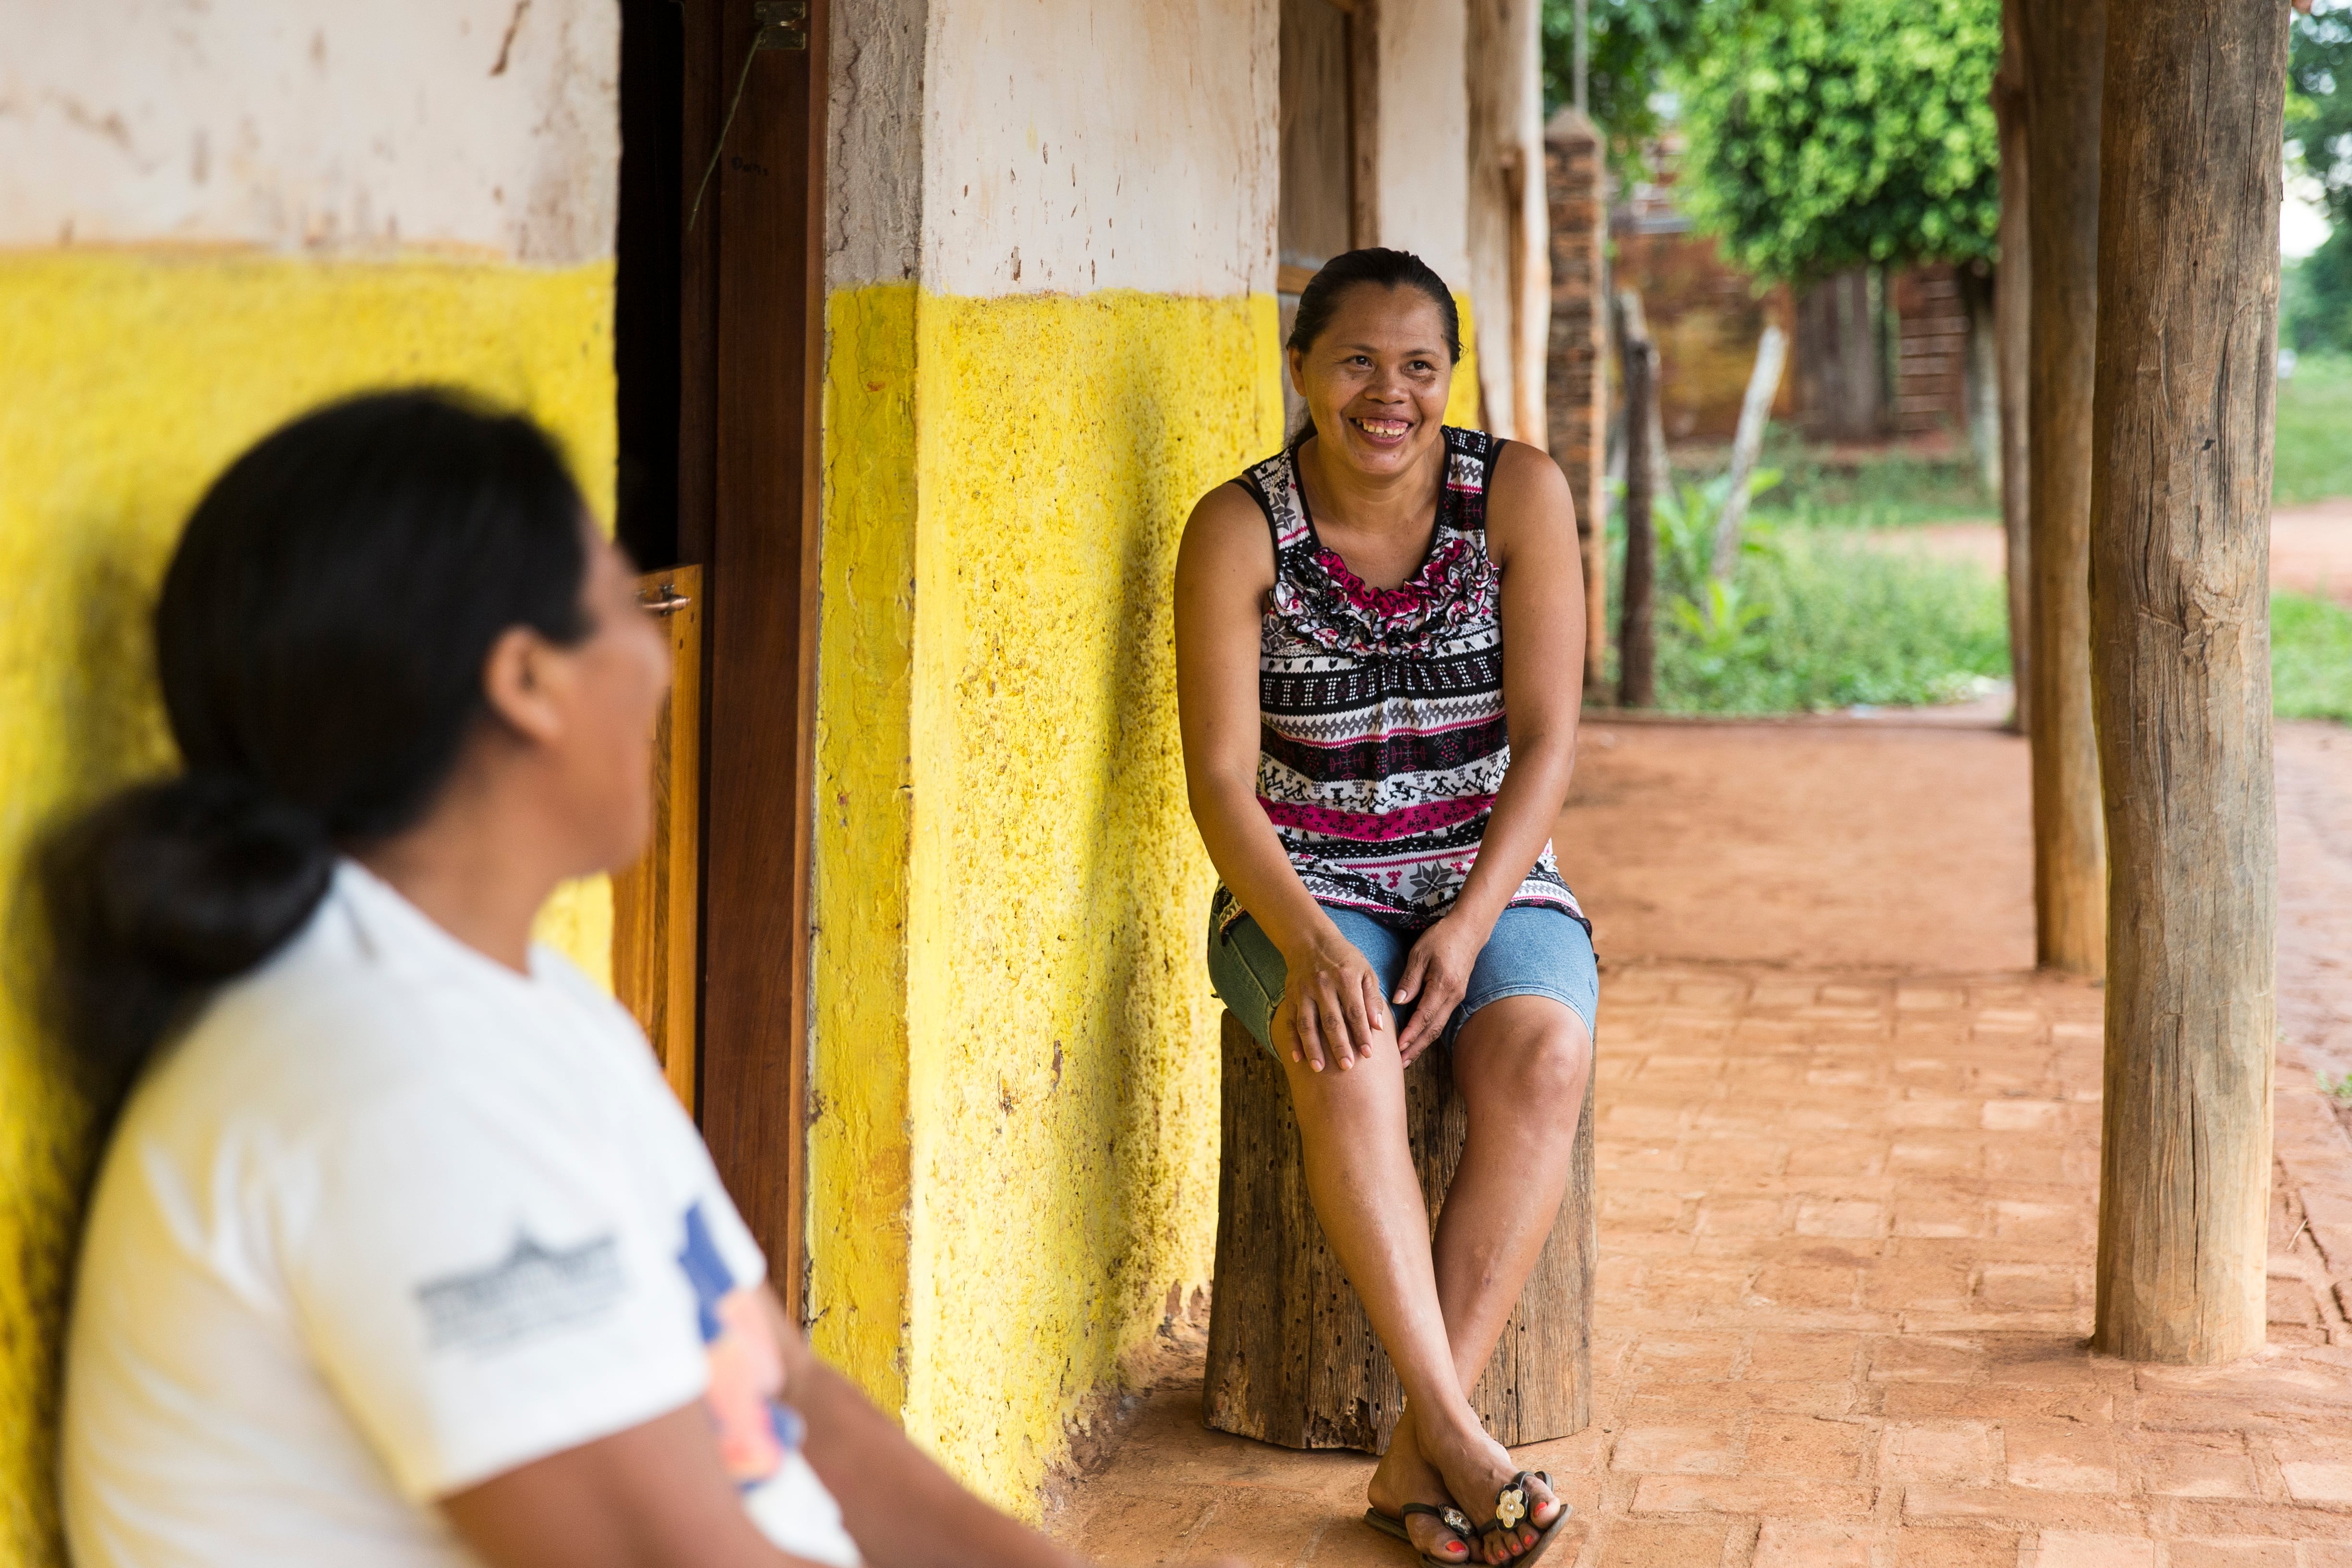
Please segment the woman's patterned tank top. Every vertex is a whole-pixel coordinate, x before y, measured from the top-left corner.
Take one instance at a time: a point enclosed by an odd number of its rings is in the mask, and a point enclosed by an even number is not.
[[[1444,427],[1445,470],[1432,546],[1417,574],[1396,590],[1369,587],[1318,536],[1301,488],[1294,447],[1249,469],[1239,481],[1258,502],[1272,530],[1277,573],[1261,626],[1261,744],[1256,795],[1308,892],[1318,900],[1418,930],[1450,911],[1472,867],[1511,758],[1504,704],[1498,570],[1486,552],[1485,482],[1500,443],[1483,432]],[[1547,844],[1509,903],[1558,908],[1588,925]],[[1242,913],[1221,889],[1223,920]]]

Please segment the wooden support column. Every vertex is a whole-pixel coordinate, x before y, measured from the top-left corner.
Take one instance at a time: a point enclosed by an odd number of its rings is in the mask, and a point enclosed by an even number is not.
[[[2092,627],[2106,824],[2113,855],[2095,1347],[2130,1359],[2210,1363],[2250,1353],[2263,1344],[2275,1004],[2276,872],[2267,600],[2268,518],[2273,458],[2287,0],[2137,0],[2112,8],[2105,58],[2092,548]]]
[[[2106,5],[2084,0],[2022,0],[2019,6],[2027,100],[2032,340],[2029,375],[2030,697],[2038,959],[2044,966],[2093,976],[2104,972],[2106,874],[2090,686],[2087,586],[2093,373],[2096,316],[2101,77]]]
[[[2006,579],[2014,700],[2013,724],[2021,734],[2031,731],[2031,554],[2029,521],[2029,373],[2031,352],[2031,267],[2028,202],[2030,184],[2022,50],[2018,12],[2023,0],[2003,0],[2003,58],[1992,91],[1999,137],[2000,201],[1998,263],[1993,300],[1999,390],[2000,502],[2004,528]]]

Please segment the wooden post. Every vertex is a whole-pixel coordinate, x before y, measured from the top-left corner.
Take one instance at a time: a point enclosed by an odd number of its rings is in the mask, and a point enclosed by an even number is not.
[[[2092,552],[2092,630],[2107,828],[2113,855],[2095,1347],[2131,1359],[2207,1363],[2248,1354],[2263,1344],[2275,1004],[2276,873],[2267,598],[2287,14],[2286,0],[2140,0],[2113,8],[2105,61]]]
[[[2093,372],[2096,316],[2101,73],[2106,5],[2084,0],[2022,0],[2019,9],[2030,125],[2028,195],[2032,282],[2029,386],[2029,498],[2032,572],[2029,667],[2038,958],[2047,967],[2093,976],[2104,971],[2106,877],[2090,684],[2087,585]]]
[[[1657,473],[1663,468],[1662,454],[1654,450],[1659,426],[1656,349],[1649,335],[1639,295],[1628,289],[1617,294],[1622,378],[1627,403],[1625,422],[1626,493],[1623,513],[1626,541],[1620,634],[1620,706],[1644,709],[1654,706],[1654,635],[1652,617],[1655,544],[1652,510]]]
[[[2029,176],[2022,57],[2018,12],[2021,0],[2003,0],[2003,58],[1992,92],[1999,131],[2000,198],[2000,250],[1993,300],[1998,362],[2000,459],[2000,498],[2003,520],[2010,645],[2014,690],[2013,724],[2021,733],[2031,733],[2031,689],[2028,387],[2031,348],[2031,269],[2028,208]]]

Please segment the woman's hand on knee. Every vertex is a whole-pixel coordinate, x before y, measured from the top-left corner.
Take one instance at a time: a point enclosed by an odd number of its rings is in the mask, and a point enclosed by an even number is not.
[[[1465,994],[1468,980],[1488,934],[1470,921],[1448,915],[1425,931],[1411,948],[1393,1002],[1401,1005],[1417,1001],[1412,1016],[1402,1030],[1399,1044],[1401,1058],[1407,1066],[1436,1041]]]
[[[1319,1073],[1328,1064],[1345,1070],[1372,1055],[1375,1035],[1392,1026],[1376,972],[1360,951],[1342,938],[1295,958],[1286,954],[1286,984],[1271,1023],[1276,1048]]]

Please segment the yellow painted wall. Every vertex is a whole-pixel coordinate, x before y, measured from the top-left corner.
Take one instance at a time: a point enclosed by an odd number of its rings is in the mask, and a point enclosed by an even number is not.
[[[1445,423],[1462,428],[1483,428],[1481,384],[1479,378],[1472,304],[1467,295],[1456,292],[1454,297],[1457,309],[1462,352],[1450,384]]]
[[[614,455],[610,263],[553,270],[437,259],[332,263],[242,254],[122,251],[0,255],[0,882],[13,893],[27,838],[56,813],[172,760],[152,686],[146,610],[179,527],[202,488],[242,447],[287,417],[335,395],[394,383],[456,383],[530,411],[565,441],[593,503],[609,514]],[[14,984],[0,1000],[0,1563],[58,1563],[51,1453],[56,1348],[79,1184],[92,1153],[82,1112],[63,1085]],[[541,927],[600,974],[609,975],[610,892],[599,883],[567,889]],[[24,968],[26,932],[12,918],[1,956],[13,983]]]
[[[885,1410],[904,1411],[907,1381],[906,1301],[910,1151],[908,1096],[908,910],[913,816],[912,696],[918,489],[915,429],[917,289],[911,284],[881,284],[835,292],[828,299],[816,732],[815,860],[810,896],[815,931],[812,1002],[808,1316],[819,1353],[853,1374]]]
[[[836,292],[829,306],[824,605],[821,637],[810,1301],[819,1348],[904,1415],[909,1430],[987,1495],[1024,1511],[1063,1445],[1063,1421],[1161,1321],[1169,1287],[1206,1280],[1213,1245],[1218,1079],[1213,1007],[1199,950],[1213,873],[1186,809],[1175,718],[1169,599],[1176,540],[1195,500],[1280,443],[1275,300],[1128,293],[970,300],[887,285]]]

